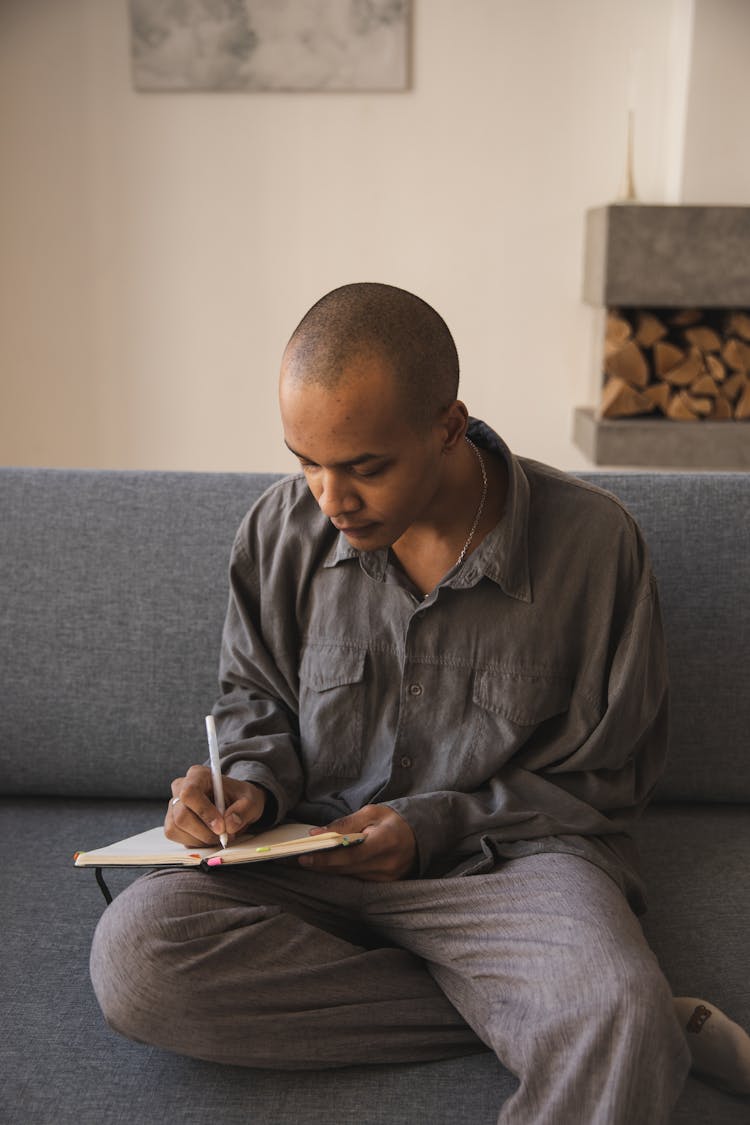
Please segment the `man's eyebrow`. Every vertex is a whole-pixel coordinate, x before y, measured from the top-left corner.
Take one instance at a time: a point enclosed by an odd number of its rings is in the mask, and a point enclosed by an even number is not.
[[[339,467],[356,466],[374,460],[381,460],[385,458],[387,454],[381,454],[366,452],[342,462],[334,463],[333,467]],[[295,450],[285,441],[284,442],[287,448],[297,458],[310,464],[316,464],[307,456]]]

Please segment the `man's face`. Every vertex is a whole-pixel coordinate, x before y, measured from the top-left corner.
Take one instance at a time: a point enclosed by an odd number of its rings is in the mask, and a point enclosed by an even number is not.
[[[282,368],[280,403],[285,442],[299,460],[312,493],[323,512],[357,550],[373,550],[394,544],[414,522],[428,521],[438,506],[444,459],[441,455],[444,434],[439,424],[428,430],[418,429],[408,421],[388,365],[376,358],[360,358],[347,370],[340,384],[332,389],[296,381],[286,366]]]

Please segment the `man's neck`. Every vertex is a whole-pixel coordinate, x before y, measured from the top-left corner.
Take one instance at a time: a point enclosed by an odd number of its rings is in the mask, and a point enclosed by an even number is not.
[[[423,594],[429,593],[456,565],[465,546],[467,555],[474,551],[502,517],[507,492],[508,470],[503,458],[486,450],[479,450],[487,478],[486,498],[474,533],[468,541],[478,511],[483,492],[483,478],[478,460],[469,443],[465,443],[460,459],[436,502],[435,518],[414,523],[392,547],[392,552],[402,569]]]

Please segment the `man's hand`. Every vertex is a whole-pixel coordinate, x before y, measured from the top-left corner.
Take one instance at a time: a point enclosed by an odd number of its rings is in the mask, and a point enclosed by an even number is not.
[[[173,798],[168,807],[164,829],[167,838],[188,845],[205,847],[218,844],[220,834],[225,831],[231,840],[263,815],[267,793],[259,786],[225,776],[223,780],[226,809],[223,819],[213,802],[213,790],[211,772],[208,767],[193,764],[184,777],[175,779],[171,786]]]
[[[365,840],[356,846],[300,856],[298,861],[300,865],[317,871],[352,876],[365,880],[382,882],[398,880],[408,875],[414,867],[417,854],[416,840],[409,824],[390,807],[382,805],[368,805],[353,814],[335,821],[311,834],[324,831],[336,831],[343,834],[356,832],[365,834]]]

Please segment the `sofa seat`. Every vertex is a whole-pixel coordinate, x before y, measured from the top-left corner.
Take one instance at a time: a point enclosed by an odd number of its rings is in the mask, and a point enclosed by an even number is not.
[[[196,1061],[129,1042],[107,1029],[96,1004],[86,969],[91,935],[105,904],[92,871],[73,867],[74,851],[118,839],[155,825],[164,814],[165,802],[30,797],[0,800],[0,901],[24,903],[24,909],[3,920],[5,1022],[12,1033],[0,1038],[0,1104],[15,1107],[18,1125],[150,1125],[173,1119],[175,1090],[180,1090],[180,1125],[203,1125],[213,1119],[225,1125],[275,1125],[282,1120],[307,1125],[394,1125],[401,1104],[409,1106],[408,1120],[417,1125],[496,1125],[499,1104],[515,1090],[516,1080],[488,1053],[438,1063],[297,1073],[249,1070]],[[739,1022],[750,1025],[750,988],[736,953],[747,940],[747,920],[740,906],[750,898],[750,816],[745,805],[652,805],[638,830],[650,899],[644,926],[676,993],[708,997]],[[674,1125],[748,1125],[748,1100],[717,1091],[691,1075],[673,1117]],[[106,880],[114,895],[137,875],[134,871],[111,869]],[[698,854],[700,870],[686,870],[679,857]]]

